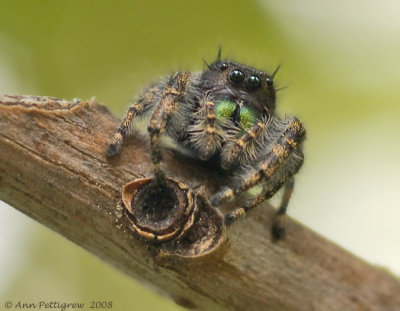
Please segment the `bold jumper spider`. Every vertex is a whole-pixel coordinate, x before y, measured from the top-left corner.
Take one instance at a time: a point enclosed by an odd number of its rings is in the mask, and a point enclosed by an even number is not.
[[[125,137],[132,133],[132,125],[138,116],[150,116],[148,130],[150,137],[152,159],[154,166],[155,176],[162,180],[164,175],[161,169],[160,136],[165,132],[177,142],[196,157],[204,161],[212,159],[220,167],[234,176],[234,182],[220,189],[211,199],[212,206],[218,206],[257,185],[262,184],[262,191],[243,206],[225,215],[225,221],[228,225],[265,200],[271,198],[281,187],[285,188],[272,230],[274,237],[278,239],[284,237],[284,217],[294,185],[294,175],[300,168],[303,162],[302,144],[305,138],[305,129],[296,117],[280,117],[275,114],[276,89],[274,88],[273,79],[279,66],[272,75],[230,60],[221,60],[219,51],[217,60],[204,71],[199,73],[183,72],[174,73],[162,79],[145,90],[130,107],[107,150],[107,156],[111,157],[118,153]]]

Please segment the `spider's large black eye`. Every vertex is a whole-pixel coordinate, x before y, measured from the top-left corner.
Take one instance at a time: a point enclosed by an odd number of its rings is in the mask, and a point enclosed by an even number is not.
[[[243,82],[244,78],[245,78],[244,74],[241,70],[235,69],[236,70],[232,70],[229,75],[230,79],[233,83],[238,84],[242,82]]]
[[[273,84],[273,80],[271,78],[267,78],[266,81],[266,83],[270,88]]]
[[[224,63],[223,62],[220,66],[220,70],[224,71],[225,70],[229,67],[228,64]]]
[[[246,82],[249,90],[255,90],[259,89],[262,85],[262,81],[261,80],[258,76],[253,75],[248,77]]]

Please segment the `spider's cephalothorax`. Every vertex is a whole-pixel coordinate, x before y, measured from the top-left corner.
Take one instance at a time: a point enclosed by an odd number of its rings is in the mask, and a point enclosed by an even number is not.
[[[261,184],[264,188],[259,194],[244,206],[226,215],[226,223],[229,224],[255,206],[274,195],[281,187],[285,189],[273,230],[275,237],[280,238],[284,235],[283,218],[294,184],[293,176],[299,169],[303,162],[302,146],[305,136],[305,129],[296,117],[281,118],[275,114],[275,90],[273,80],[276,71],[270,75],[266,73],[230,60],[220,60],[219,56],[217,61],[208,66],[202,73],[178,72],[167,76],[145,90],[130,107],[123,121],[107,151],[107,156],[113,156],[119,152],[124,138],[130,134],[134,120],[141,116],[150,116],[148,128],[155,174],[161,180],[163,175],[160,165],[161,158],[160,149],[160,136],[165,131],[177,142],[201,160],[213,161],[224,170],[229,171],[233,176],[233,182],[225,186],[211,198],[211,204],[217,206],[255,186]]]

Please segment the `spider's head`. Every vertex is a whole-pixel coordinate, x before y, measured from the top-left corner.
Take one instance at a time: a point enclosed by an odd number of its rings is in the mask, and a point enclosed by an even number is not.
[[[273,83],[273,76],[248,66],[229,60],[218,60],[207,67],[207,70],[203,72],[201,77],[203,90],[207,94],[208,98],[217,103],[217,117],[228,117],[233,118],[236,123],[242,123],[243,127],[248,128],[262,115],[273,115],[275,108],[275,100],[276,92]]]

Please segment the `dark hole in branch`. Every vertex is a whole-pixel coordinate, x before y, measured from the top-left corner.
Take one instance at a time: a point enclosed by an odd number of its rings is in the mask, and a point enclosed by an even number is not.
[[[162,185],[151,182],[143,187],[134,198],[131,205],[134,206],[138,217],[142,223],[146,223],[149,221],[152,223],[168,222],[175,212],[179,207],[179,201],[176,194],[173,189],[167,185]]]

